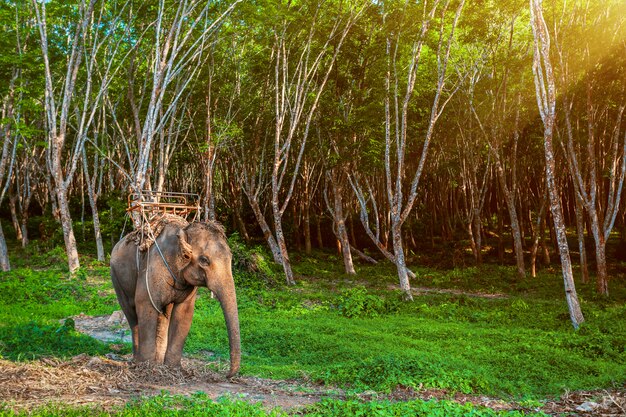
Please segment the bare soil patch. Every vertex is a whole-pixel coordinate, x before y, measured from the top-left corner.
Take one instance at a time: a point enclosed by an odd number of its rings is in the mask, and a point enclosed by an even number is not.
[[[498,293],[471,292],[453,289],[446,289],[423,287],[412,287],[412,292],[417,295],[428,293],[449,294],[471,297],[482,298],[487,298],[491,299],[498,298],[509,298],[506,294]],[[397,285],[394,289],[400,289]]]

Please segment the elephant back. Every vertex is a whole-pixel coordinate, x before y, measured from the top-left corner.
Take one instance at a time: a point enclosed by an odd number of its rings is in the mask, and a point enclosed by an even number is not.
[[[126,240],[134,242],[138,247],[140,251],[147,251],[158,237],[167,225],[172,224],[182,229],[190,224],[187,220],[180,216],[168,213],[158,213],[148,221],[144,221],[140,227],[131,232],[126,236]]]

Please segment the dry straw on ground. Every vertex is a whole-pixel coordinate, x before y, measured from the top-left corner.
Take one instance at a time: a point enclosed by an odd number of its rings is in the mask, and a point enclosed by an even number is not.
[[[83,354],[68,360],[46,359],[24,363],[16,363],[0,359],[0,402],[15,410],[31,410],[44,404],[55,403],[72,406],[87,405],[107,410],[124,404],[133,398],[154,395],[164,391],[174,394],[189,395],[196,392],[203,392],[214,399],[224,395],[232,395],[254,402],[262,402],[267,408],[280,407],[287,409],[304,406],[318,401],[323,397],[345,398],[340,390],[331,390],[294,381],[278,381],[249,377],[244,377],[228,380],[224,377],[225,372],[220,373],[208,368],[208,363],[197,359],[183,358],[183,369],[145,363],[137,364],[130,362],[130,356],[93,357]],[[524,407],[516,403],[486,397],[448,393],[444,390],[426,389],[416,390],[400,387],[390,394],[365,393],[361,396],[364,401],[375,399],[389,399],[393,401],[405,401],[415,399],[449,399],[462,403],[470,402],[497,410],[524,409],[528,411],[542,411],[550,415],[626,416],[626,390],[622,389],[567,393],[557,400],[547,402],[541,407]]]

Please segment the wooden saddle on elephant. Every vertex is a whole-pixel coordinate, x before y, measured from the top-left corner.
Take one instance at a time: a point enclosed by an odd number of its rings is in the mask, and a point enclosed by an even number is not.
[[[149,249],[165,227],[167,225],[172,223],[182,228],[190,224],[186,219],[176,214],[164,213],[158,213],[147,221],[142,222],[141,226],[128,234],[126,238],[135,242],[141,252]]]
[[[158,192],[145,190],[140,193],[130,193],[128,196],[128,206],[126,210],[129,213],[138,213],[147,218],[151,219],[159,214],[171,214],[186,218],[193,214],[195,219],[198,215],[200,211],[199,203],[200,199],[198,194],[191,193],[169,192]]]
[[[167,224],[174,223],[183,228],[189,224],[188,218],[192,213],[194,222],[200,211],[198,194],[189,193],[169,192],[158,192],[145,190],[140,193],[129,193],[128,198],[128,206],[126,210],[129,215],[140,218],[139,225],[133,232],[129,233],[128,238],[134,241],[141,251],[146,251],[151,246]]]

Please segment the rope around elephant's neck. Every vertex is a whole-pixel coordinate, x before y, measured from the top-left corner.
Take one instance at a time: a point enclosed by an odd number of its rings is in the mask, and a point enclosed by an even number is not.
[[[166,315],[165,312],[160,310],[156,305],[152,297],[149,286],[149,279],[148,279],[150,264],[150,250],[148,250],[147,257],[147,259],[145,271],[145,279],[147,292],[151,303],[154,309],[160,314]]]
[[[172,285],[164,279],[163,280],[166,284],[170,286],[176,290],[184,290],[189,286],[185,284],[183,288],[177,288],[176,285],[181,279],[177,278],[163,254],[157,241],[157,237],[152,229],[152,225],[143,213],[143,218],[147,225],[147,231],[150,235],[149,237],[153,242],[162,260],[171,276],[173,280]],[[143,226],[142,228],[142,234],[143,232]],[[149,254],[149,248],[148,251]]]
[[[157,241],[156,237],[153,232],[151,223],[148,220],[144,213],[142,211],[143,219],[142,219],[147,225],[147,231],[149,235],[148,237],[153,241],[156,248],[168,271],[173,279],[173,283],[171,284],[164,279],[163,280],[166,284],[170,286],[175,290],[179,290],[182,288],[176,288],[176,284],[178,280],[173,272],[170,267],[161,250]],[[145,274],[146,286],[147,292],[152,305],[159,314],[162,314],[167,317],[166,313],[158,308],[155,303],[152,297],[149,286],[148,274],[148,270],[150,266],[150,247],[147,252],[146,269],[145,267],[146,273]],[[143,232],[144,228],[142,226],[142,242],[143,240]]]

